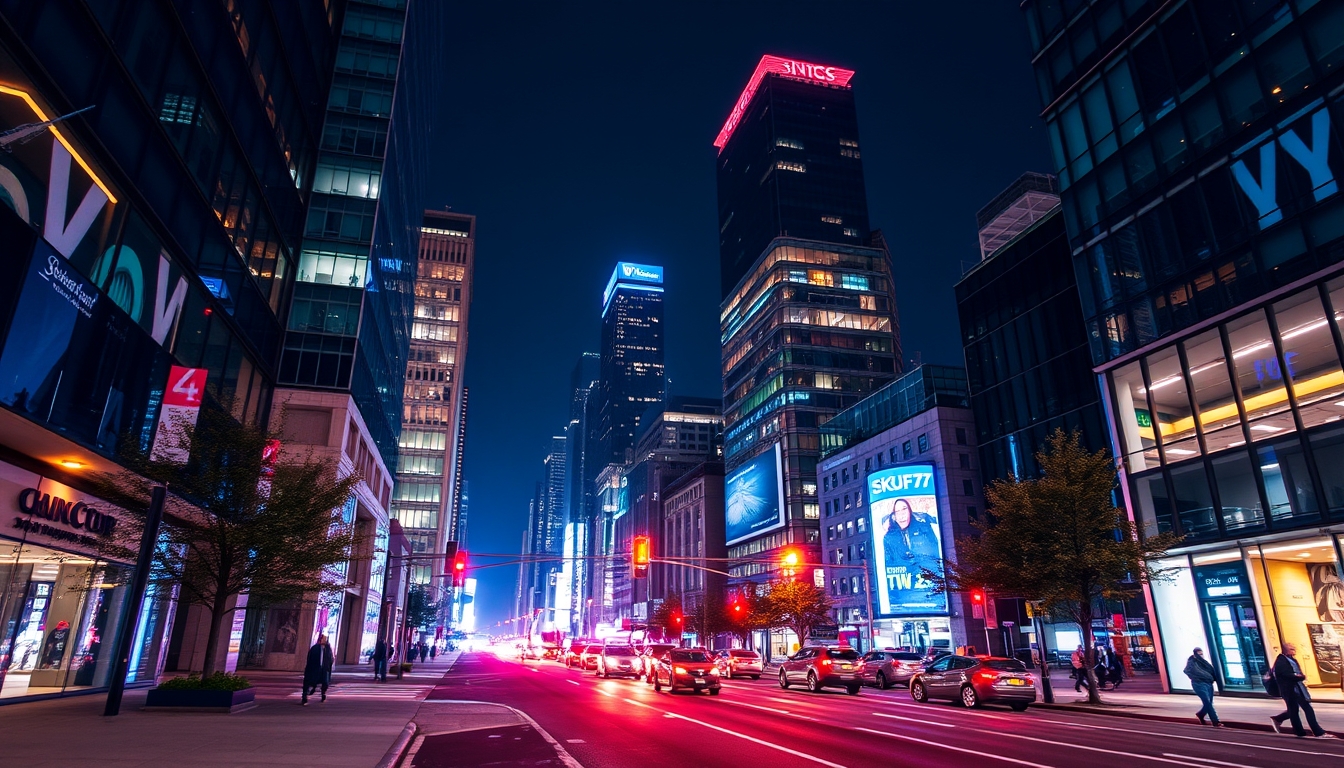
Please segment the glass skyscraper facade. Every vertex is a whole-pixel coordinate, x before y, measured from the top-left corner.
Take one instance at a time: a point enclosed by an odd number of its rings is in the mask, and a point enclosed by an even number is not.
[[[729,557],[766,558],[761,554],[789,544],[804,545],[815,563],[819,557],[819,510],[816,479],[820,423],[894,379],[902,366],[889,253],[880,233],[869,229],[850,70],[767,56],[762,59],[716,141],[722,290],[721,325],[725,465],[730,485],[737,469],[780,444],[784,494],[777,520],[738,540],[729,535]],[[732,567],[734,577],[749,577],[772,571],[772,564],[755,562]]]
[[[1170,529],[1186,538],[1159,566],[1172,568],[1173,579],[1150,587],[1168,686],[1186,689],[1181,663],[1191,646],[1208,647],[1226,690],[1257,691],[1260,674],[1286,641],[1295,643],[1314,698],[1340,697],[1331,627],[1344,618],[1333,584],[1341,581],[1344,519],[1343,339],[1339,322],[1344,303],[1344,203],[1339,187],[1344,48],[1344,3],[1312,0],[1273,3],[1207,0],[1092,3],[1030,1],[1023,4],[1034,45],[1034,61],[1063,197],[1063,211],[1090,348],[1130,511],[1144,534]]]
[[[613,272],[603,296],[597,436],[599,447],[598,462],[587,470],[596,474],[603,465],[627,463],[627,451],[633,449],[639,428],[638,420],[648,409],[664,401],[666,384],[664,353],[665,340],[662,267],[620,262]]]

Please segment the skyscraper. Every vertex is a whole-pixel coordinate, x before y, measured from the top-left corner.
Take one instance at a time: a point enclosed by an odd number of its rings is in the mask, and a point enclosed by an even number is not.
[[[893,379],[902,367],[889,253],[879,232],[870,231],[850,70],[765,55],[757,67],[716,140],[721,263],[723,392],[729,557],[756,555],[790,544],[806,545],[814,560],[820,555],[816,469],[820,423]],[[782,487],[783,498],[774,503],[734,503],[731,486]],[[733,576],[745,577],[770,571],[768,564],[752,563],[734,567]],[[777,465],[769,455],[779,446]]]
[[[617,264],[603,294],[598,416],[599,465],[589,469],[596,474],[604,464],[625,464],[627,451],[633,448],[638,428],[637,419],[653,405],[663,400],[665,392],[663,305],[663,272],[661,267],[623,262]]]
[[[410,352],[406,364],[396,485],[391,508],[416,552],[443,552],[445,543],[456,535],[466,408],[463,368],[466,355],[474,257],[475,216],[427,209],[421,222]],[[414,583],[426,583],[433,572],[443,573],[442,564],[426,563],[416,565]]]
[[[1110,6],[1028,0],[1023,2],[1062,199],[1062,210],[1092,359],[1121,476],[1120,489],[1142,536],[1169,530],[1185,537],[1160,563],[1170,577],[1147,588],[1155,619],[1154,633],[1173,688],[1189,688],[1181,662],[1193,645],[1206,648],[1225,690],[1257,691],[1266,664],[1287,642],[1325,654],[1322,622],[1330,621],[1344,519],[1344,254],[1344,197],[1339,194],[1344,43],[1339,3],[1134,2]],[[1340,700],[1339,677],[1323,663],[1300,665],[1315,698]]]

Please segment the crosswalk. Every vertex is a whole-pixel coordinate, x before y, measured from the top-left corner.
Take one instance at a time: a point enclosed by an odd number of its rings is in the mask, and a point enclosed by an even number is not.
[[[406,685],[386,684],[371,682],[348,682],[336,683],[328,688],[328,698],[353,699],[371,699],[397,701],[423,701],[432,689],[433,685]],[[302,693],[297,690],[291,690],[283,697],[287,699],[302,699]]]

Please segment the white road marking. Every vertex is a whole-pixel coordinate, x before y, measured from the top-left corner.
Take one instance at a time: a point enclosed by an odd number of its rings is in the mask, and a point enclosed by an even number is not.
[[[952,728],[956,727],[955,724],[911,718],[903,716],[877,712],[871,713],[875,716],[893,719],[905,722],[915,722],[944,727]]]
[[[1205,763],[1228,766],[1232,766],[1235,768],[1241,768],[1245,764],[1228,762],[1195,756],[1190,756],[1171,753],[1162,753],[1167,757],[1191,760],[1196,760]]]
[[[844,766],[823,759],[819,757],[791,749],[743,734],[682,715],[669,712],[664,715],[670,718],[679,719],[694,723],[710,729],[795,756],[833,768],[845,768]]]
[[[776,708],[761,706],[739,701],[720,699],[721,703],[739,706],[743,706],[765,711],[786,715],[791,714],[790,711]]]
[[[1053,720],[1040,719],[1033,722],[1054,724],[1080,728],[1115,731],[1126,733],[1134,733],[1144,735],[1159,735],[1165,738],[1169,738],[1226,745],[1230,744],[1243,747],[1300,754],[1339,757],[1339,753],[1312,751],[1263,745],[1240,741],[1231,741],[1139,730],[1102,725]]]
[[[574,744],[583,744],[587,742],[583,739],[566,739],[567,743]]]
[[[578,686],[581,684],[577,681],[573,680],[566,680],[566,682]]]
[[[988,759],[1026,766],[1030,768],[1053,768],[1049,766],[999,755],[969,749],[938,742],[921,739],[905,735],[874,730],[860,727],[853,729],[860,731],[905,741],[918,743],[943,749],[969,754]]]
[[[1071,742],[1057,741],[1000,731],[996,732],[985,731],[981,729],[974,729],[986,733],[995,733],[999,736],[1024,740],[1117,756],[1121,756],[1150,761],[1189,766],[1200,768],[1200,764],[1174,760],[1163,757],[1125,752],[1106,748],[1092,747]]]

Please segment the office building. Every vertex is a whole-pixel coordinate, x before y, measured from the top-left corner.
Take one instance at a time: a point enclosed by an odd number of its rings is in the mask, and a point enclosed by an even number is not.
[[[727,504],[729,557],[760,560],[732,567],[734,577],[759,579],[769,574],[773,554],[786,545],[802,546],[813,563],[820,555],[816,468],[820,423],[894,379],[902,367],[889,254],[881,234],[869,227],[850,70],[767,56],[761,60],[716,140],[722,301],[721,320],[725,468],[730,489]],[[734,479],[760,487],[782,488],[769,503],[733,504]]]
[[[663,599],[672,594],[679,596],[688,623],[682,629],[694,637],[688,639],[689,644],[713,647],[714,636],[706,636],[694,621],[700,606],[707,606],[711,616],[715,606],[724,605],[726,578],[722,573],[727,550],[725,543],[724,471],[721,460],[711,460],[700,464],[663,488],[661,525],[651,533],[658,556],[673,562],[652,565],[651,573],[656,571]]]
[[[622,262],[617,264],[603,294],[597,436],[600,465],[626,463],[639,431],[638,418],[648,409],[663,400],[665,393],[663,302],[663,272],[662,267]]]
[[[1294,642],[1313,699],[1340,700],[1339,671],[1329,663],[1333,622],[1339,621],[1340,532],[1344,530],[1344,375],[1339,313],[1344,305],[1344,200],[1338,189],[1343,40],[1337,3],[1136,2],[1110,8],[1029,1],[1024,3],[1094,369],[1099,379],[1125,501],[1143,536],[1170,530],[1185,537],[1157,566],[1172,569],[1172,578],[1149,588],[1164,682],[1173,689],[1189,689],[1181,668],[1191,647],[1207,648],[1226,691],[1261,692],[1260,675],[1286,642]]]
[[[456,540],[466,414],[465,365],[474,258],[475,216],[444,211],[425,210],[421,223],[419,251],[414,286],[414,315],[410,335],[410,349],[405,368],[396,486],[392,503],[392,515],[399,520],[416,553],[444,553],[446,541]],[[446,573],[445,564],[428,560],[414,565],[412,583],[430,583],[435,574]]]
[[[1042,174],[1026,174],[977,214],[983,257],[955,286],[971,405],[975,417],[981,476],[985,482],[1013,477],[1028,478],[1040,474],[1035,455],[1043,449],[1047,436],[1056,429],[1079,432],[1083,445],[1092,452],[1110,447],[1099,393],[1091,367],[1088,345],[1055,179]]]
[[[596,559],[579,559],[595,557],[599,551],[594,545],[598,540],[594,535],[596,475],[588,469],[597,462],[594,458],[596,439],[594,432],[596,420],[589,415],[594,412],[600,378],[600,354],[586,351],[581,355],[572,372],[570,386],[571,396],[570,419],[566,429],[567,449],[565,486],[566,500],[566,563],[570,570],[571,610],[571,634],[583,636],[587,609],[598,596],[593,593],[593,584],[600,584],[603,570]]]
[[[974,646],[983,653],[988,642],[984,614],[975,617],[968,594],[936,594],[919,576],[923,568],[938,569],[943,558],[955,558],[955,539],[973,534],[971,523],[980,519],[984,506],[965,371],[954,367],[922,365],[834,417],[822,427],[821,491],[824,565],[823,576],[840,636],[860,649],[899,647],[919,651]],[[788,653],[792,638],[772,637],[771,655]],[[997,653],[1003,649],[996,643],[990,647]]]
[[[0,534],[14,549],[0,570],[0,650],[3,699],[89,692],[107,687],[116,637],[135,631],[129,681],[146,682],[165,669],[201,668],[182,647],[186,608],[168,590],[151,591],[139,620],[126,620],[132,562],[108,562],[90,525],[27,526],[44,503],[81,502],[107,520],[130,525],[118,511],[96,498],[87,473],[114,470],[128,434],[147,449],[175,366],[205,371],[202,408],[229,409],[239,420],[265,424],[270,416],[284,312],[293,279],[338,32],[323,2],[253,3],[235,12],[220,2],[183,12],[179,3],[6,3],[0,13],[0,132],[56,119],[23,142],[11,133],[0,156],[0,235],[11,277],[0,291],[0,462],[6,528]]]

